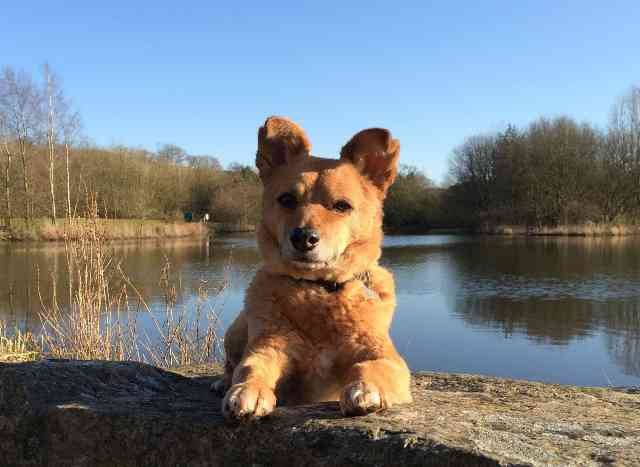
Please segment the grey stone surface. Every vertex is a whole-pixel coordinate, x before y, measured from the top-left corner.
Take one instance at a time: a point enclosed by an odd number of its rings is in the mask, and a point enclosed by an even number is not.
[[[65,466],[296,466],[531,465],[640,465],[640,395],[634,392],[581,388],[473,376],[424,373],[414,375],[414,404],[355,419],[341,417],[336,403],[278,409],[270,418],[254,423],[226,423],[220,415],[220,400],[208,388],[218,369],[213,367],[195,367],[180,370],[178,374],[135,363],[59,361],[45,361],[21,364],[0,364],[0,465]]]

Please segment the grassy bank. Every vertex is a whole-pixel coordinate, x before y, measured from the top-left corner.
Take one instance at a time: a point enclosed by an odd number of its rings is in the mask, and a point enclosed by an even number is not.
[[[598,223],[591,223],[551,226],[542,226],[536,227],[520,225],[484,225],[478,228],[478,233],[497,235],[519,235],[542,236],[617,236],[640,235],[640,225],[632,224]]]
[[[76,218],[71,220],[59,219],[55,225],[48,219],[37,219],[28,224],[22,219],[13,219],[10,227],[4,227],[0,229],[0,241],[49,241],[78,240],[90,230],[96,230],[103,240],[156,239],[163,239],[205,236],[210,232],[205,224],[195,222],[191,223],[156,220],[130,219],[91,219]]]

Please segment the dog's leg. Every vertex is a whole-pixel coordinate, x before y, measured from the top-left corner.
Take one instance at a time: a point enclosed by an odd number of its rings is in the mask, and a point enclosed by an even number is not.
[[[219,379],[210,388],[223,398],[230,387],[234,370],[240,362],[244,353],[247,344],[248,336],[247,315],[243,309],[239,314],[227,330],[224,337],[225,359],[225,372],[224,377]]]
[[[243,359],[233,372],[232,384],[223,401],[222,409],[225,416],[239,418],[257,418],[265,416],[272,412],[276,405],[276,386],[283,375],[289,371],[290,361],[290,353],[286,347],[287,338],[278,336],[262,336],[253,339],[246,349]]]
[[[410,372],[402,358],[397,355],[391,355],[387,357],[362,361],[353,365],[348,372],[347,381],[340,398],[340,406],[344,415],[362,415],[384,409],[396,404],[411,402],[410,383]]]

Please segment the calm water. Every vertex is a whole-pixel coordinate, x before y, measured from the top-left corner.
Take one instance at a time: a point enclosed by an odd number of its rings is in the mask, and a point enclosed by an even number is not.
[[[581,385],[640,385],[640,238],[519,238],[452,236],[391,236],[386,238],[382,262],[395,273],[398,304],[392,331],[394,341],[413,369],[475,373]],[[199,284],[213,286],[228,277],[231,285],[219,300],[226,326],[241,307],[244,290],[260,260],[251,236],[223,237],[211,245],[195,242],[121,244],[114,247],[116,257],[150,303],[159,307],[162,293],[157,282],[166,257],[182,282],[183,302],[189,305]],[[59,245],[0,244],[0,317],[34,327],[40,302],[37,295],[38,281],[46,302],[50,299],[54,278],[61,279],[65,274],[64,247]]]

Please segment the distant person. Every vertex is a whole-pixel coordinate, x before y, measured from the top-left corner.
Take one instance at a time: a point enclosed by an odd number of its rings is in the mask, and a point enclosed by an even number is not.
[[[209,213],[205,213],[203,217],[203,222],[209,222],[210,218],[210,217]]]
[[[185,222],[192,222],[193,220],[193,213],[189,211],[184,213],[184,218]]]

